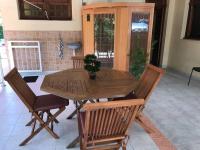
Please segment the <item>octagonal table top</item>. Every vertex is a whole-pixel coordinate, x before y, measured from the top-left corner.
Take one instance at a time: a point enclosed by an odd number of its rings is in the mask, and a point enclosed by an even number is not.
[[[102,69],[98,72],[97,73],[96,80],[93,80],[89,79],[89,76],[87,72],[83,69],[68,69],[70,70],[66,70],[51,74],[45,76],[45,77],[41,86],[41,90],[61,97],[74,100],[86,100],[90,99],[109,98],[123,96],[127,95],[130,92],[136,87],[137,82],[133,76],[129,73],[127,72],[108,69]]]

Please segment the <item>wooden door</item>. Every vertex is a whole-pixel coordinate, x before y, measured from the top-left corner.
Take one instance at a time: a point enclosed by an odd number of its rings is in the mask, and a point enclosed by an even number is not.
[[[128,70],[132,72],[131,70],[134,69],[134,64],[135,66],[137,62],[140,63],[140,60],[145,66],[145,64],[150,62],[151,54],[151,44],[152,34],[153,20],[154,9],[151,7],[148,8],[132,9],[130,13],[131,18],[130,29],[130,43],[129,62],[129,66]]]
[[[84,55],[91,54],[95,54],[100,62],[101,62],[103,68],[104,67],[113,68],[114,58],[114,53],[115,33],[115,9],[109,8],[103,8],[99,9],[93,9],[85,11],[84,10],[83,17],[83,34],[84,40]]]

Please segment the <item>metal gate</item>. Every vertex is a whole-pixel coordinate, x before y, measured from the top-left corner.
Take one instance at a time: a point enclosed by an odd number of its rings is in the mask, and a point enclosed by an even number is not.
[[[40,72],[42,71],[41,54],[40,49],[40,45],[39,41],[8,41],[8,45],[10,58],[11,68],[15,67],[21,72]]]

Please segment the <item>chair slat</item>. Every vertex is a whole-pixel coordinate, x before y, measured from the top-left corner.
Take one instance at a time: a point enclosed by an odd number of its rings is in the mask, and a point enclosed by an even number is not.
[[[111,115],[111,110],[109,109],[107,109],[105,115],[106,113],[105,120],[105,126],[104,124],[102,135],[105,136],[106,136],[106,128],[108,128],[109,122],[109,117],[106,117]]]
[[[96,144],[101,144],[102,141],[114,143],[124,143],[122,142],[126,137],[126,133],[128,128],[130,124],[134,119],[138,111],[139,107],[143,105],[145,100],[139,99],[135,100],[129,100],[129,104],[128,106],[127,101],[118,101],[118,105],[116,102],[107,102],[91,104],[86,104],[83,108],[87,114],[89,111],[90,115],[86,121],[85,125],[85,129],[79,131],[83,131],[81,135],[85,138],[80,138],[82,140],[81,143],[85,143],[87,145],[82,145],[89,147],[91,143],[94,148]]]
[[[99,136],[100,137],[104,136],[103,135],[103,126],[105,126],[105,121],[106,117],[105,119],[106,111],[106,109],[103,109],[102,112],[102,118],[100,122]]]
[[[110,118],[107,117],[109,121],[108,120],[108,125],[105,132],[105,136],[108,136],[109,134],[110,128],[112,127],[112,123],[114,111],[113,109],[110,109]]]
[[[73,68],[76,69],[80,69],[84,68],[84,57],[82,56],[74,56],[71,58],[73,62]]]
[[[98,138],[99,136],[100,130],[100,126],[103,113],[103,109],[99,109],[101,110],[98,110],[99,114],[99,116],[98,120],[96,133],[95,137]]]

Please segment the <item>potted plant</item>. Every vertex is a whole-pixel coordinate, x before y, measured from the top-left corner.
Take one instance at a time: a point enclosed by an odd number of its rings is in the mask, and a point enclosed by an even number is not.
[[[93,54],[89,54],[85,56],[84,61],[84,65],[85,63],[84,67],[86,71],[87,69],[90,79],[95,80],[96,78],[96,72],[98,72],[100,70],[101,62],[97,60],[97,57]]]

